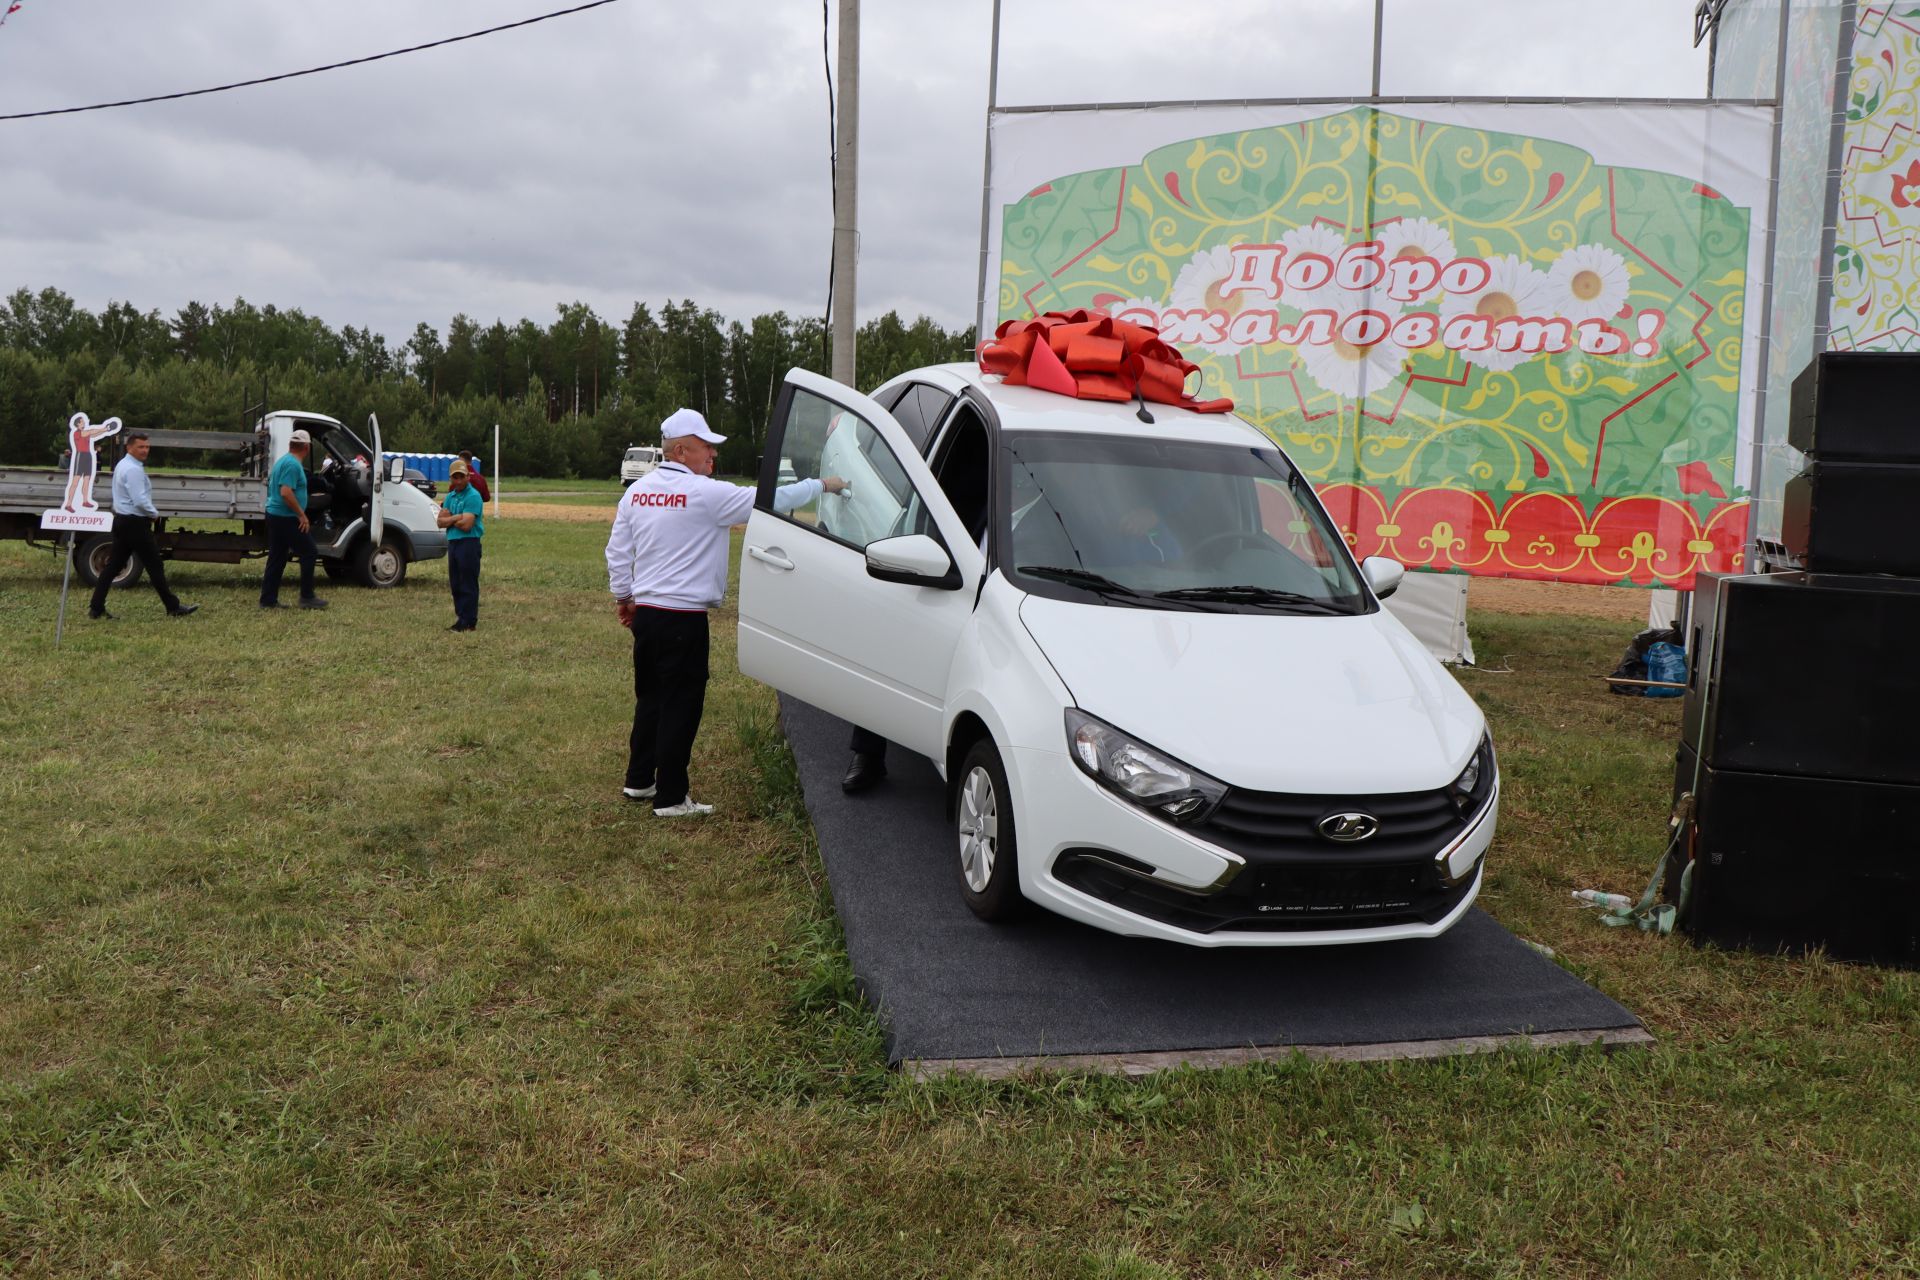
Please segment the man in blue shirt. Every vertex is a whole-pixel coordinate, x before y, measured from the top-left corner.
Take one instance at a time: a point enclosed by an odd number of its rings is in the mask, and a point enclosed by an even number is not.
[[[317,553],[306,511],[308,484],[304,462],[311,449],[311,437],[305,429],[295,429],[290,433],[288,451],[273,464],[268,481],[268,496],[265,507],[269,541],[269,551],[259,604],[262,609],[284,608],[278,597],[281,580],[287,560],[297,552],[301,562],[300,608],[323,609],[327,603],[314,592],[314,569]]]
[[[454,632],[468,632],[476,629],[482,540],[484,534],[482,499],[471,483],[468,464],[457,457],[450,466],[449,490],[435,519],[438,526],[446,530],[449,580],[456,616],[455,622],[447,629]]]
[[[124,435],[125,454],[115,468],[112,481],[112,552],[94,588],[88,615],[94,619],[113,618],[104,606],[113,581],[132,559],[138,560],[170,616],[183,617],[195,612],[199,605],[183,605],[168,585],[159,548],[153,533],[153,521],[161,517],[154,503],[151,483],[143,465],[151,446],[147,433],[135,430]]]

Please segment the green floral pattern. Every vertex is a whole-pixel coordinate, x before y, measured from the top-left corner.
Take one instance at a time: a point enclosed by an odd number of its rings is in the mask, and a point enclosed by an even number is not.
[[[1672,497],[1702,512],[1733,495],[1750,213],[1684,175],[1598,165],[1583,149],[1540,138],[1472,129],[1359,107],[1296,125],[1200,138],[1158,148],[1136,165],[1062,177],[1006,207],[996,310],[1002,320],[1088,305],[1176,322],[1162,325],[1203,368],[1202,395],[1232,394],[1239,412],[1280,442],[1319,483],[1362,483],[1390,498],[1405,488],[1455,487],[1495,496],[1546,492],[1574,496],[1588,510],[1607,497]],[[1440,321],[1471,306],[1576,320],[1583,297],[1612,308],[1589,324],[1619,332],[1622,350],[1471,351],[1437,340],[1414,346],[1285,340],[1324,295],[1231,287],[1235,270],[1265,278],[1244,247],[1289,243],[1295,260],[1318,243],[1329,254],[1373,239],[1411,254],[1435,247],[1494,269],[1480,300],[1436,290],[1414,300],[1382,300],[1378,287],[1331,303],[1335,318],[1373,307],[1395,320],[1424,310]],[[1223,341],[1190,323],[1197,312],[1235,318],[1248,309],[1270,311],[1277,339],[1259,323],[1241,342]]]

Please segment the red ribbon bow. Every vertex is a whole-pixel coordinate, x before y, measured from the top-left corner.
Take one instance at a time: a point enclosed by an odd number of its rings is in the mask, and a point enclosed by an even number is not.
[[[1199,369],[1149,327],[1115,319],[1105,313],[1082,308],[1069,312],[1050,312],[1027,321],[1004,321],[978,354],[981,371],[1002,376],[1007,385],[1023,385],[1082,399],[1124,402],[1138,394],[1146,400],[1185,408],[1202,413],[1227,413],[1234,407],[1230,398],[1199,401],[1185,393],[1186,377]]]

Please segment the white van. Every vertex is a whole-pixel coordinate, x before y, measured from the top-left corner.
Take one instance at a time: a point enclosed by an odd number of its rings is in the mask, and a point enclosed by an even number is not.
[[[624,454],[620,469],[620,477],[624,483],[630,483],[639,479],[656,469],[664,457],[663,450],[657,447],[634,446],[628,449]]]
[[[1450,675],[1379,601],[1400,583],[1403,567],[1381,557],[1358,564],[1308,483],[1267,436],[1238,418],[1167,407],[1091,402],[1004,384],[966,364],[911,371],[866,396],[807,371],[792,371],[772,423],[740,568],[738,651],[741,671],[931,758],[946,781],[959,892],[979,916],[1002,920],[1027,900],[1105,930],[1199,945],[1314,945],[1437,936],[1463,917],[1477,893],[1497,817],[1500,779],[1483,715]],[[771,505],[780,459],[806,474],[843,476],[849,489],[782,516]]]

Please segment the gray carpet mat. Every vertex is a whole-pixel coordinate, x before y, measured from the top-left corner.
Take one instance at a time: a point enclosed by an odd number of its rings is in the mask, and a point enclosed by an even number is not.
[[[977,921],[960,897],[955,843],[944,816],[941,781],[926,758],[893,747],[888,781],[861,795],[846,797],[837,785],[848,761],[849,725],[807,704],[782,696],[782,713],[857,980],[884,1022],[891,1062],[1057,1055],[1131,1054],[1273,1046],[1356,1046],[1497,1036],[1639,1028],[1632,1013],[1526,946],[1477,907],[1441,939],[1323,948],[1200,948],[1116,936],[1037,910],[1018,924],[996,926]]]

